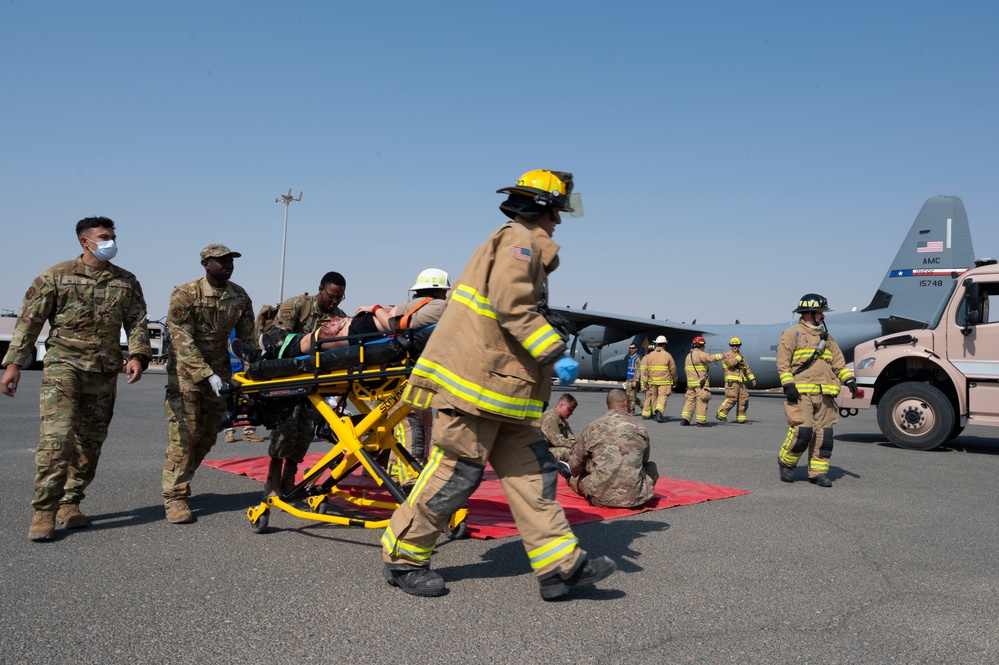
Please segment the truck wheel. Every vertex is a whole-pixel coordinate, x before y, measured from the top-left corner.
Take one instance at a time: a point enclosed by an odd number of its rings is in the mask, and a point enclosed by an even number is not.
[[[949,442],[958,437],[963,431],[965,427],[958,425],[955,421],[955,424],[946,438],[946,442]]]
[[[914,450],[930,450],[944,443],[954,430],[955,416],[952,404],[940,390],[930,384],[907,382],[893,387],[881,398],[877,411],[878,424],[883,434],[893,443],[903,448]]]

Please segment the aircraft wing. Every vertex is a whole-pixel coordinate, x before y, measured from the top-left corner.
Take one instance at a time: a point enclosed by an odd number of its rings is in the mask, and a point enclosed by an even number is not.
[[[640,333],[649,332],[662,333],[668,337],[671,332],[683,333],[692,337],[703,333],[704,329],[695,325],[690,325],[663,320],[635,317],[587,310],[555,307],[551,309],[565,320],[570,333],[578,336],[582,342],[590,346],[598,347],[626,339]]]

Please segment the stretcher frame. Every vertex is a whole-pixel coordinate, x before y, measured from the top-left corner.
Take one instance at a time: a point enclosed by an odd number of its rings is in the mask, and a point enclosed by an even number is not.
[[[397,461],[414,479],[423,471],[422,465],[392,434],[394,427],[410,413],[411,407],[401,401],[414,360],[409,354],[399,361],[371,367],[363,365],[365,344],[361,343],[360,364],[320,374],[318,353],[315,354],[315,372],[255,381],[244,371],[234,373],[231,391],[234,409],[253,413],[255,404],[265,408],[274,400],[291,406],[304,397],[329,426],[333,447],[317,462],[303,473],[303,479],[284,495],[277,490],[246,511],[253,533],[262,533],[268,528],[270,509],[275,508],[299,518],[318,522],[375,529],[387,527],[389,520],[332,514],[336,507],[328,500],[337,498],[359,508],[394,510],[408,498],[406,492],[380,461],[390,452],[396,454]],[[337,486],[361,466],[379,488],[387,490],[393,501],[368,498],[363,490],[360,497]],[[452,515],[444,532],[451,539],[466,535],[468,509],[463,507]],[[310,510],[304,510],[292,503],[303,499]],[[247,424],[260,424],[252,415]],[[316,338],[314,348],[318,349],[323,341]],[[319,481],[327,470],[331,474],[325,480]],[[346,412],[348,406],[357,412],[353,415]],[[335,398],[336,406],[331,406],[329,398]]]

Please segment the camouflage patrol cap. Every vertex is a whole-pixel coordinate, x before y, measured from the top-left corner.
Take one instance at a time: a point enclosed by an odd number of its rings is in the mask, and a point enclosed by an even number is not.
[[[205,260],[209,258],[218,258],[231,255],[235,258],[241,257],[240,253],[231,250],[225,245],[218,243],[213,243],[206,246],[200,253],[201,260]]]

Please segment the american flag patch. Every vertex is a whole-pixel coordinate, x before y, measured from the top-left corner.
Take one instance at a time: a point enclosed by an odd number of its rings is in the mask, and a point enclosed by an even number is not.
[[[531,257],[531,249],[523,247],[517,246],[512,246],[511,251],[512,255],[515,259],[526,262],[529,262]]]
[[[944,249],[942,240],[932,240],[930,241],[921,241],[917,243],[917,253],[941,253]]]

